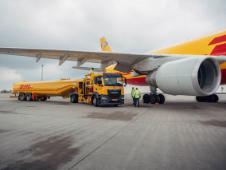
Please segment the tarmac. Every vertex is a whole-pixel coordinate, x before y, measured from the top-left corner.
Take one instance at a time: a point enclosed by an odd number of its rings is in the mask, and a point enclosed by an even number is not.
[[[0,170],[53,170],[60,169],[83,170],[135,170],[139,169],[143,170],[150,169],[160,170],[164,169],[175,170],[197,169],[210,170],[226,170],[226,99],[225,95],[220,95],[220,103],[196,103],[193,97],[175,96],[166,96],[167,103],[163,105],[151,105],[147,104],[143,105],[139,108],[133,108],[128,98],[125,105],[118,107],[98,107],[82,104],[70,104],[67,99],[54,98],[46,102],[21,102],[14,98],[9,98],[9,94],[0,94]]]

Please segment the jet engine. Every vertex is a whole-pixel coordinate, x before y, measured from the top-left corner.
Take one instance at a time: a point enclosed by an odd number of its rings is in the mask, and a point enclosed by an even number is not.
[[[221,73],[220,68],[218,62],[214,58],[204,57],[192,57],[168,62],[162,65],[154,72],[147,74],[147,82],[153,86],[158,88],[164,92],[169,94],[176,95],[204,96],[210,95],[216,92],[220,84],[221,78]]]

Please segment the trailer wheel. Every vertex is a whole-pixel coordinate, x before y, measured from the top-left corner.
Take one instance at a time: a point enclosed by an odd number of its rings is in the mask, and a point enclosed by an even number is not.
[[[26,97],[24,93],[20,93],[18,97],[18,100],[22,101],[26,101]]]
[[[43,98],[42,96],[40,100],[42,101],[46,101],[47,99],[46,95],[45,97],[44,95]]]
[[[20,94],[18,96],[18,100],[21,101]]]
[[[96,108],[97,107],[99,106],[99,102],[97,97],[95,95],[93,98],[93,104]]]
[[[32,101],[32,94],[27,94],[26,97],[27,102],[28,101]]]

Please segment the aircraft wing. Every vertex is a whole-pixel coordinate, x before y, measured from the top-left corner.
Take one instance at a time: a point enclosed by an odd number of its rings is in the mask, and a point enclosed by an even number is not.
[[[62,50],[58,50],[36,49],[32,49],[10,48],[0,48],[0,54],[13,55],[21,56],[32,57],[36,58],[37,63],[41,58],[51,59],[55,59],[59,60],[59,65],[63,64],[66,60],[71,61],[77,61],[77,67],[79,67],[86,62],[88,62],[101,63],[103,66],[107,66],[113,63],[117,63],[116,69],[127,72],[127,71],[131,70],[134,64],[146,58],[153,57],[151,58],[159,57],[155,55],[145,54],[131,54],[127,53],[101,52],[77,51]]]
[[[170,55],[147,54],[133,54],[129,53],[99,52],[80,51],[58,50],[36,49],[31,49],[11,48],[0,48],[0,54],[13,55],[32,57],[36,58],[37,63],[41,58],[51,59],[55,59],[59,60],[59,65],[63,64],[66,60],[71,61],[77,61],[77,66],[75,67],[79,68],[83,63],[88,62],[101,63],[103,68],[110,65],[114,63],[117,63],[115,69],[122,72],[127,72],[134,68],[134,65],[141,61],[143,61],[143,62],[148,59],[151,63],[150,68],[150,70],[154,70],[160,66],[164,63],[171,61],[180,59],[188,57],[195,57],[198,55],[174,55],[170,54]],[[219,62],[220,63],[226,61],[226,57],[224,56],[218,56],[220,57],[215,57]]]
[[[90,67],[83,67],[79,66],[81,67],[75,66],[71,67],[74,69],[83,70],[90,71]],[[93,71],[98,72],[103,72],[104,70],[105,69],[99,68],[93,68],[92,66]]]

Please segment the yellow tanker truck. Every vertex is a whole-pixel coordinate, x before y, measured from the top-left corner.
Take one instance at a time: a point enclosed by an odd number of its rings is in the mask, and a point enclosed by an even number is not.
[[[116,106],[120,105],[124,103],[124,79],[121,74],[117,73],[91,73],[87,75],[86,74],[85,78],[77,80],[65,80],[51,81],[29,82],[23,82],[15,83],[12,88],[13,94],[18,94],[18,100],[23,101],[45,101],[52,96],[59,96],[66,97],[70,98],[70,102],[75,103],[82,103],[93,104],[94,106],[107,105],[112,105]]]

